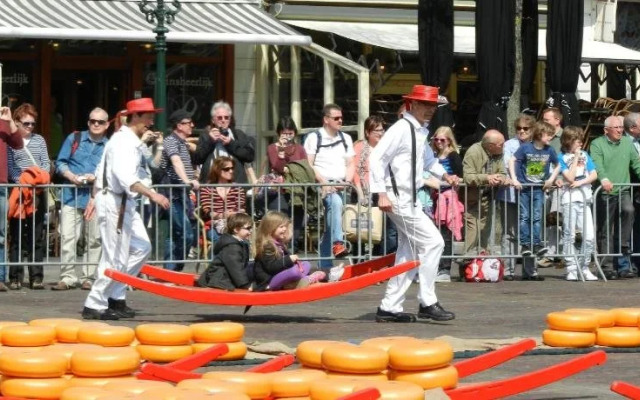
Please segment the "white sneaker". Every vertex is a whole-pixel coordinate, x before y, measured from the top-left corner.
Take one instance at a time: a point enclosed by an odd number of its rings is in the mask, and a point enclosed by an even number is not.
[[[191,247],[187,258],[191,260],[196,259],[198,258],[199,252],[197,247]]]
[[[598,279],[598,277],[593,274],[589,269],[585,269],[581,272],[583,272],[584,278],[587,281],[597,281]]]
[[[436,277],[435,282],[451,282],[451,278],[450,273],[443,271],[441,272],[439,272]]]
[[[577,281],[579,280],[576,271],[570,271],[566,276],[565,280],[570,281]]]
[[[343,275],[345,271],[344,264],[340,264],[340,265],[333,267],[329,270],[329,273],[328,282],[336,282],[340,280]]]

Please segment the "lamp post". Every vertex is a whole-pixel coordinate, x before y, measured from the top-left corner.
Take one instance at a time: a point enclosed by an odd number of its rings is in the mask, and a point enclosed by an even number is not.
[[[156,107],[166,109],[166,53],[167,49],[166,38],[166,33],[170,32],[166,25],[170,25],[175,19],[175,15],[179,13],[181,9],[181,5],[179,0],[171,0],[171,7],[165,4],[165,0],[141,0],[138,4],[141,12],[145,15],[147,22],[156,25],[153,31],[156,35],[155,49],[156,51],[156,75],[154,100]],[[157,126],[158,130],[164,133],[166,128],[166,119],[163,115],[157,122]],[[156,3],[156,6],[151,5],[152,1]]]

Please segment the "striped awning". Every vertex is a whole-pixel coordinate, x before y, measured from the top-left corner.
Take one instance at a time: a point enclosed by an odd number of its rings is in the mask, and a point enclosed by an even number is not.
[[[60,39],[130,41],[154,41],[155,35],[152,31],[154,25],[148,22],[138,6],[139,1],[117,0],[2,0],[0,6],[0,38]],[[259,7],[260,1],[253,0],[181,0],[182,7],[174,22],[168,28],[167,40],[171,42],[194,43],[243,43],[297,45],[309,45],[311,41],[310,37],[302,35],[287,25],[274,18]],[[164,0],[167,7],[171,6],[171,0]],[[155,5],[156,1],[151,1],[149,5]]]

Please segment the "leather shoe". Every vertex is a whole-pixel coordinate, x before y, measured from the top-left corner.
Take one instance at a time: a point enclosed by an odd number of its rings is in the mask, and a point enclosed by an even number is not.
[[[618,278],[618,274],[616,271],[608,270],[604,270],[604,273],[607,280],[617,280]]]
[[[111,309],[101,310],[92,309],[84,306],[82,313],[82,319],[93,320],[118,320],[119,316]]]
[[[135,311],[126,305],[126,300],[118,300],[110,298],[108,300],[108,305],[109,309],[113,311],[119,318],[135,318]]]
[[[68,285],[63,281],[60,281],[55,285],[51,287],[51,290],[58,291],[63,291],[70,290],[72,287]]]
[[[530,276],[523,276],[522,279],[524,281],[544,281],[545,279],[545,278],[539,275],[534,275]]]
[[[455,314],[447,311],[437,302],[429,306],[424,306],[420,305],[418,315],[419,318],[428,319],[432,319],[436,321],[446,321],[455,319]]]
[[[81,288],[83,290],[91,290],[93,282],[89,280],[87,280],[82,283]]]
[[[405,313],[399,312],[398,313],[390,312],[378,308],[376,314],[376,322],[390,322],[409,323],[417,321],[415,315],[409,313]]]
[[[512,275],[505,275],[503,278],[504,281],[514,281],[514,276]]]
[[[621,279],[630,279],[635,277],[635,276],[632,271],[631,271],[628,269],[621,271],[618,273],[618,277]]]

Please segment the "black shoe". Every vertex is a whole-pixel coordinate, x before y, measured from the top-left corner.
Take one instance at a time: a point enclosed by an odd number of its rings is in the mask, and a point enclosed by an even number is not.
[[[533,254],[532,253],[529,247],[524,245],[523,244],[521,251],[522,256],[525,257],[529,257]]]
[[[505,275],[503,278],[504,281],[514,281],[514,276],[512,275]]]
[[[117,300],[110,298],[108,300],[108,305],[109,309],[113,311],[119,318],[135,318],[135,311],[126,305],[126,300]]]
[[[385,311],[378,307],[376,314],[376,319],[375,317],[376,322],[391,322],[408,323],[415,322],[416,318],[414,314],[400,312],[396,313]]]
[[[92,309],[84,306],[82,313],[82,319],[93,320],[118,320],[119,316],[115,312],[115,311],[109,308],[103,311]]]
[[[419,318],[428,319],[432,319],[436,321],[447,321],[455,319],[455,314],[451,312],[444,310],[442,306],[437,302],[431,305],[423,307],[424,306],[420,305],[418,315]]]
[[[535,275],[531,276],[523,276],[522,279],[524,281],[544,281],[545,279],[545,278],[539,275]]]
[[[621,279],[628,279],[635,278],[635,276],[631,270],[627,269],[619,272],[618,273],[618,277]]]
[[[617,280],[618,278],[618,273],[615,271],[609,270],[605,270],[603,271],[607,280]]]
[[[534,252],[536,255],[537,256],[542,256],[548,252],[550,250],[546,247],[541,246],[543,245],[535,245],[534,248]]]

